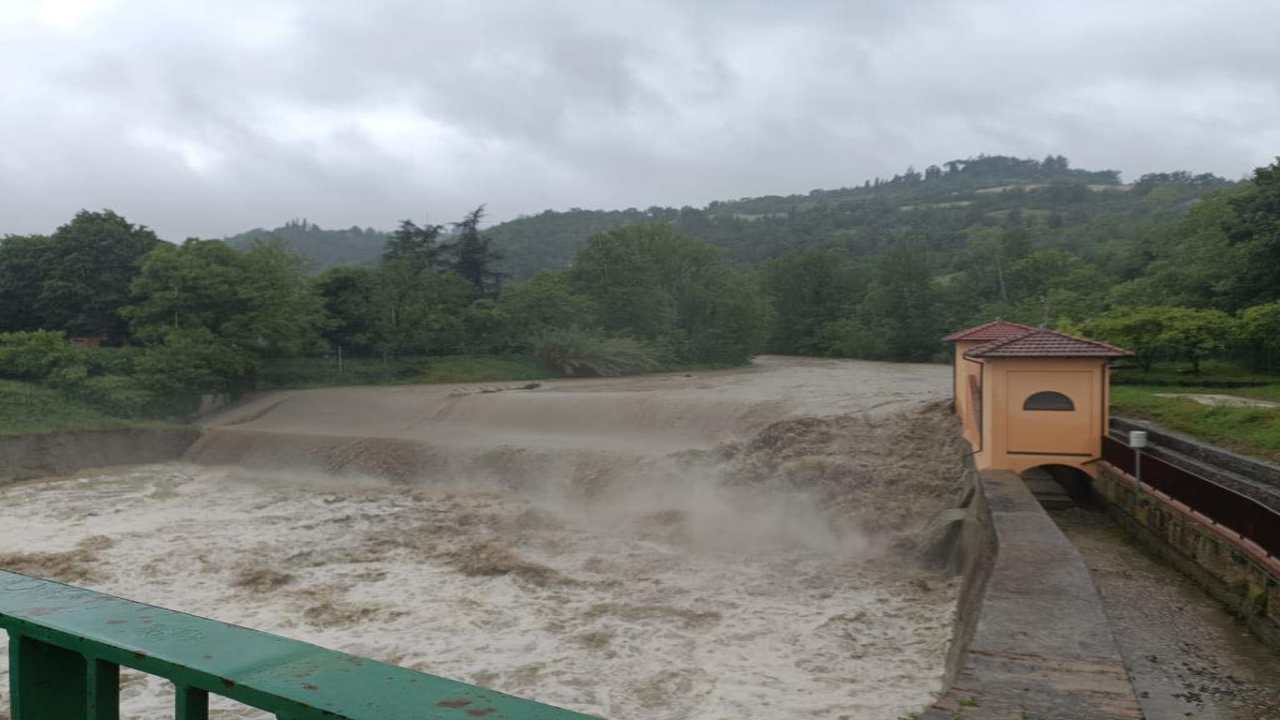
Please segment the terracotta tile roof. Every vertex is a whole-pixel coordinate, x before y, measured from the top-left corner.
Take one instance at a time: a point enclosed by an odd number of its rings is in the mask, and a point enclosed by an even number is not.
[[[943,338],[943,342],[971,341],[986,342],[1003,339],[1013,336],[1023,334],[1035,328],[1031,326],[1002,320],[996,320],[977,326],[955,332]]]
[[[988,358],[1015,357],[1097,357],[1101,358],[1129,356],[1134,353],[1104,342],[1077,337],[1042,328],[1029,330],[1017,335],[996,340],[974,348],[965,353],[966,357]]]

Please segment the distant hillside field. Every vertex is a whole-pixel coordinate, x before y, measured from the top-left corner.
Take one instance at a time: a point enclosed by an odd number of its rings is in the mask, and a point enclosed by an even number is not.
[[[1025,225],[1036,246],[1060,246],[1087,257],[1098,255],[1098,245],[1143,223],[1181,214],[1204,193],[1233,184],[1223,178],[1179,172],[1144,176],[1133,184],[1122,184],[1119,171],[1074,169],[1061,155],[1035,160],[996,156],[982,156],[930,166],[921,173],[912,168],[889,179],[876,178],[858,186],[783,196],[766,196],[713,202],[703,208],[650,207],[646,209],[545,211],[492,226],[485,231],[504,257],[500,268],[519,280],[543,271],[566,268],[589,237],[603,231],[640,222],[666,222],[685,234],[720,246],[735,262],[756,263],[799,249],[826,247],[841,249],[855,257],[876,255],[902,235],[918,236],[944,267],[966,244],[974,229]],[[275,236],[312,261],[314,272],[339,264],[365,264],[377,261],[387,235],[371,229],[326,230],[302,220],[270,231],[257,229],[227,239],[234,246],[243,247],[255,239]]]

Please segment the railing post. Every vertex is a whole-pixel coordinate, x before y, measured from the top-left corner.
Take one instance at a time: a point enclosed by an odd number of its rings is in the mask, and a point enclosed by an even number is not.
[[[11,712],[14,720],[82,720],[88,716],[88,663],[82,655],[11,631],[9,641]]]
[[[119,697],[120,693],[119,666],[102,660],[90,659],[87,666],[88,676],[86,685],[88,694],[88,712],[86,716],[88,720],[119,720]]]
[[[201,689],[182,684],[174,683],[174,720],[209,720],[209,694]]]
[[[181,684],[175,683],[175,720],[208,720],[208,693],[204,690]]]

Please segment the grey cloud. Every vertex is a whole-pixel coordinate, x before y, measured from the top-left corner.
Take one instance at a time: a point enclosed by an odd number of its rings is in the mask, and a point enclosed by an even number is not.
[[[1079,166],[1119,168],[1130,178],[1147,171],[1187,169],[1238,177],[1280,152],[1280,49],[1274,41],[1280,6],[1253,3],[841,2],[226,2],[206,7],[138,0],[87,4],[83,14],[0,9],[0,232],[47,232],[81,207],[111,207],[175,240],[191,235],[216,236],[303,216],[327,226],[389,226],[401,216],[446,221],[485,201],[497,219],[553,208],[702,204],[715,199],[855,184],[867,178],[978,152],[1024,155],[1067,154]]]

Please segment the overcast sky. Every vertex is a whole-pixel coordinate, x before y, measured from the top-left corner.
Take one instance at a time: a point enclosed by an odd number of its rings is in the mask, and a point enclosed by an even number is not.
[[[390,226],[401,217],[444,223],[485,202],[495,221],[545,209],[703,205],[712,200],[860,184],[866,178],[973,154],[1067,155],[1076,167],[1119,169],[1128,180],[1148,171],[1188,169],[1239,178],[1280,152],[1280,2],[1088,2],[802,1],[490,2],[172,1],[0,0],[0,233],[49,232],[81,208],[111,208],[171,239],[216,237],[301,216],[328,227]]]

